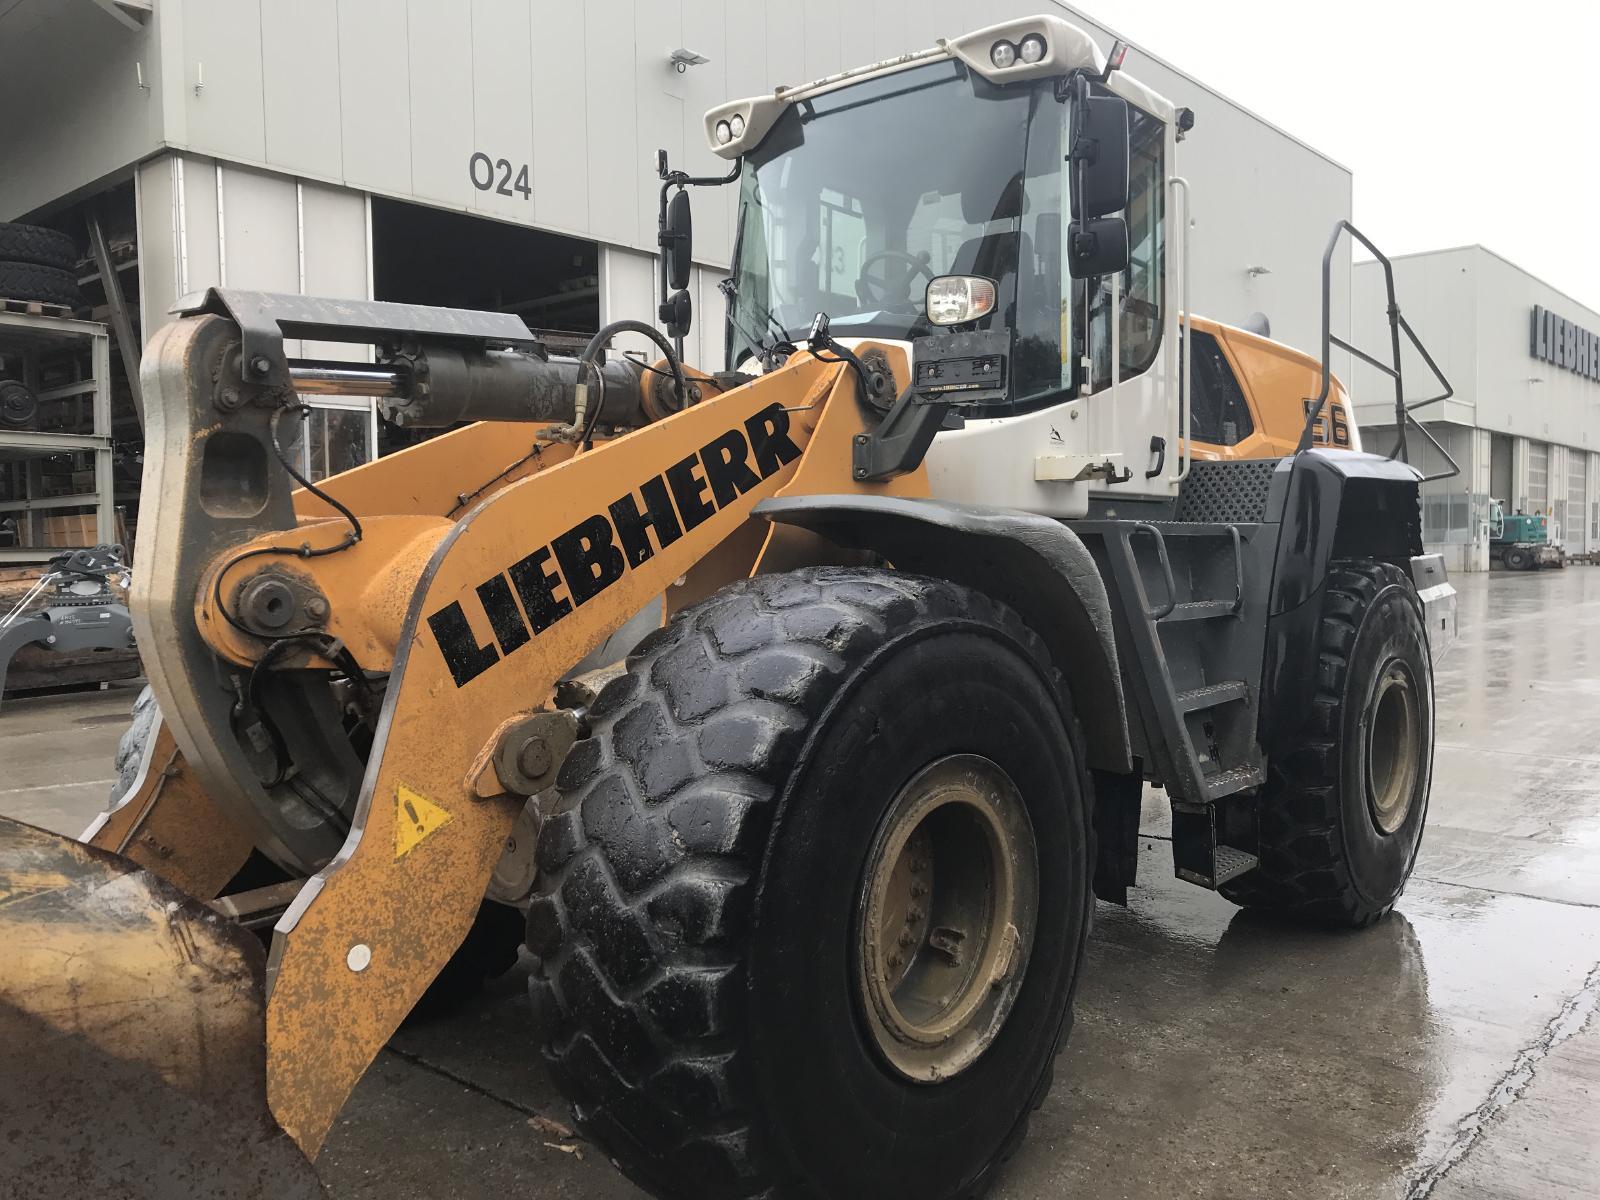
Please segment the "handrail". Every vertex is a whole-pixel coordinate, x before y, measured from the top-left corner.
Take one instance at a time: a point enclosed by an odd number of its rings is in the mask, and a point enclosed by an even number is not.
[[[1335,344],[1394,380],[1397,441],[1388,457],[1410,462],[1406,434],[1408,424],[1414,426],[1450,464],[1449,470],[1423,477],[1424,483],[1459,475],[1460,466],[1432,433],[1411,415],[1414,410],[1449,399],[1454,390],[1401,312],[1397,302],[1391,261],[1376,246],[1347,220],[1339,220],[1333,228],[1322,259],[1322,303],[1321,326],[1322,348],[1320,392],[1307,409],[1306,423],[1295,452],[1307,451],[1332,388],[1331,349]],[[1347,232],[1365,247],[1384,270],[1392,367],[1331,333],[1331,263],[1342,233]],[[1400,336],[1403,332],[1444,390],[1440,395],[1409,403],[1404,400]]]
[[[1178,420],[1172,444],[1177,460],[1177,471],[1170,481],[1178,484],[1188,477],[1193,448],[1190,444],[1192,395],[1192,361],[1193,347],[1190,294],[1191,189],[1186,177],[1174,175],[1168,181],[1169,191],[1181,188],[1183,196],[1183,220],[1176,225],[1181,231],[1180,259],[1181,281],[1180,295],[1182,334],[1180,341],[1178,372],[1179,377]]]

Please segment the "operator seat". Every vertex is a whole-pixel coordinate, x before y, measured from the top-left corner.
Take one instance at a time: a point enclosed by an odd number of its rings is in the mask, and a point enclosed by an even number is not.
[[[1030,276],[1036,270],[1031,239],[1025,230],[1012,228],[991,231],[964,241],[951,262],[949,273],[985,276],[996,281],[1000,296],[1016,294],[1008,289],[1019,269]],[[986,226],[1001,222],[1019,222],[1025,208],[1022,174],[1018,173],[1008,182],[994,202],[992,211],[981,211],[982,197],[969,190],[962,193],[963,218],[969,225]]]

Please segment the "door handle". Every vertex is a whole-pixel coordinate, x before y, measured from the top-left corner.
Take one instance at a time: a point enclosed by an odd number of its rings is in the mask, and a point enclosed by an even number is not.
[[[1152,435],[1150,441],[1150,453],[1157,456],[1155,467],[1145,472],[1145,478],[1153,478],[1163,474],[1165,469],[1166,439],[1159,435]]]

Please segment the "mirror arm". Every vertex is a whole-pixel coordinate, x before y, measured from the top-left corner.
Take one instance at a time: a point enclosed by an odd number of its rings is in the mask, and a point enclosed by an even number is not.
[[[718,177],[693,177],[684,172],[670,169],[666,149],[657,150],[656,161],[657,174],[661,181],[658,216],[659,300],[660,311],[666,311],[669,299],[668,260],[673,241],[679,236],[668,232],[668,208],[672,188],[686,189],[691,186],[723,186],[738,179],[742,164],[742,156],[735,157],[727,175]],[[683,359],[683,336],[680,332],[673,338],[679,361]]]

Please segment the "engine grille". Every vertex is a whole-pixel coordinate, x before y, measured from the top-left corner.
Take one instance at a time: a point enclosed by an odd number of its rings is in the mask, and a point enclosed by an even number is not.
[[[1252,523],[1265,520],[1272,476],[1281,459],[1253,459],[1225,461],[1195,461],[1181,487],[1176,513],[1176,520],[1197,522]]]

